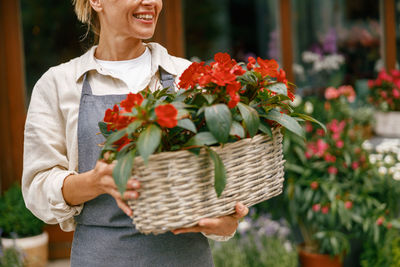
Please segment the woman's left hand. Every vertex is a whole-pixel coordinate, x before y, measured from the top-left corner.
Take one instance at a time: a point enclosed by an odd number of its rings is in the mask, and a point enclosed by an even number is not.
[[[201,219],[196,226],[193,227],[177,229],[172,231],[175,234],[187,233],[192,232],[201,232],[208,235],[231,236],[236,230],[238,226],[238,221],[242,218],[246,216],[248,212],[248,208],[239,202],[235,205],[236,212],[234,214],[217,218],[209,218]]]

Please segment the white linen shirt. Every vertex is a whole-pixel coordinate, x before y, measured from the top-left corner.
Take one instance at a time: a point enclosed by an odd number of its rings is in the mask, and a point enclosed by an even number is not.
[[[61,229],[65,231],[74,231],[76,223],[73,216],[80,214],[84,204],[76,206],[71,206],[66,203],[63,197],[62,190],[64,179],[71,174],[77,174],[78,166],[78,146],[77,131],[79,107],[84,74],[89,73],[88,80],[91,85],[94,95],[126,94],[130,92],[128,87],[124,82],[102,68],[100,64],[96,62],[94,55],[96,47],[94,46],[85,54],[66,63],[50,68],[39,80],[34,87],[27,115],[25,127],[22,190],[26,205],[37,217],[49,224],[60,224]],[[190,61],[169,55],[166,49],[157,43],[149,43],[145,45],[151,50],[151,75],[148,79],[148,87],[153,91],[161,88],[158,70],[160,66],[175,77],[176,81],[182,72],[190,65]],[[231,236],[226,237],[211,235],[205,236],[220,241],[228,240]]]

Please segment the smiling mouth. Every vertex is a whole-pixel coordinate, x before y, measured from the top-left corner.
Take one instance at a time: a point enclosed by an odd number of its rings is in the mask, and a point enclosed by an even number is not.
[[[152,21],[154,17],[152,14],[134,14],[133,16],[136,18],[141,20]]]

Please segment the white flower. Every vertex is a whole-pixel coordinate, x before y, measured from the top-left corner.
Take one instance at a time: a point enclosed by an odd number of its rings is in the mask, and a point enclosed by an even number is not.
[[[313,113],[314,109],[313,104],[311,102],[307,101],[305,104],[305,105],[304,109],[306,113],[311,114]]]
[[[369,156],[369,160],[371,164],[375,164],[377,162],[377,158],[375,154],[370,154]]]
[[[396,169],[395,167],[390,167],[389,170],[389,174],[391,174],[395,173]]]
[[[391,155],[387,155],[386,157],[385,155],[384,161],[386,164],[393,165],[394,163],[394,159]]]
[[[248,231],[246,230],[249,230],[251,226],[250,222],[247,221],[247,220],[243,220],[245,221],[240,222],[237,229],[240,233],[244,233]]]
[[[400,171],[399,173],[398,171],[393,174],[393,179],[397,181],[400,181]]]
[[[379,167],[378,171],[380,175],[384,175],[387,174],[387,168],[383,166]]]
[[[290,242],[289,241],[285,241],[284,243],[284,247],[287,252],[289,252],[293,251],[293,248]]]
[[[316,53],[314,53],[310,51],[304,51],[302,54],[302,58],[303,62],[308,63],[312,63],[320,60],[320,55]]]
[[[291,104],[290,105],[294,107],[298,107],[302,102],[302,97],[299,95],[295,95],[294,101],[289,103]]]
[[[400,153],[397,153],[397,160],[400,161]]]
[[[362,147],[363,149],[368,151],[372,150],[373,147],[371,143],[367,140],[363,142]]]

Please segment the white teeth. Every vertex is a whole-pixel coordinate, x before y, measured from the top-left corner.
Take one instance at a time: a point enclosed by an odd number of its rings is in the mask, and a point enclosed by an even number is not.
[[[134,17],[138,18],[138,19],[151,20],[153,19],[153,15],[149,14],[136,14],[138,15],[134,15]]]

